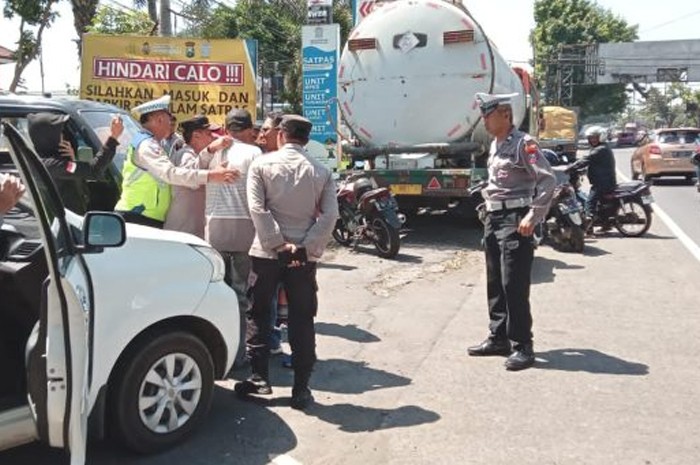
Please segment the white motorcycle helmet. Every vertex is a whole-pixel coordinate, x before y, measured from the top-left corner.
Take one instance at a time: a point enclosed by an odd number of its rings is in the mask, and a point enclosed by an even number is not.
[[[587,128],[585,132],[585,137],[588,139],[592,137],[598,137],[600,142],[601,143],[605,143],[607,136],[607,130],[600,126],[592,126]]]

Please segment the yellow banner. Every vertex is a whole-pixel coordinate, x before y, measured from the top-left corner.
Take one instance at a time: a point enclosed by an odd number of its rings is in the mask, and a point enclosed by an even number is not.
[[[210,40],[173,37],[133,36],[114,36],[85,34],[83,38],[83,49],[80,97],[85,99],[108,103],[129,110],[142,103],[159,97],[167,93],[172,96],[171,111],[180,121],[199,114],[208,116],[211,121],[223,124],[226,114],[233,108],[247,109],[255,119],[256,101],[256,82],[255,73],[257,58],[256,41],[235,39]]]

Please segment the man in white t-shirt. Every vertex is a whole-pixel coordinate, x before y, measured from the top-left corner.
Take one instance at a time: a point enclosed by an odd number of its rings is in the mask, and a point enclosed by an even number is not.
[[[226,160],[229,169],[234,169],[240,171],[240,178],[231,184],[218,186],[206,186],[206,223],[205,238],[224,258],[226,265],[226,282],[236,291],[241,315],[241,334],[239,352],[236,361],[238,366],[243,363],[245,355],[245,339],[246,321],[245,316],[250,303],[246,295],[250,263],[248,252],[255,236],[255,229],[249,211],[246,190],[247,171],[252,161],[263,152],[252,143],[254,139],[252,118],[248,111],[234,108],[226,117],[226,128],[228,135],[233,138],[233,144],[230,148],[216,152],[208,166],[217,166]]]

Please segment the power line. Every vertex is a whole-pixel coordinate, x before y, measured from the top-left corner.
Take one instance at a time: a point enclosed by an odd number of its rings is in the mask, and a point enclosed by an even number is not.
[[[668,25],[676,22],[681,21],[695,15],[700,14],[700,9],[691,13],[683,15],[673,19],[656,25],[639,32],[643,33],[655,30]]]

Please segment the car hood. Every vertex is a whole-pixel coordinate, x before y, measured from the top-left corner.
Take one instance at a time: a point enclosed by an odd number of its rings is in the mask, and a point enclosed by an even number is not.
[[[139,239],[182,243],[190,245],[212,247],[209,243],[198,237],[191,234],[176,231],[164,230],[127,222],[126,225],[126,232],[127,240]],[[68,223],[82,230],[83,222],[83,217],[82,217],[67,209],[66,210],[66,219]]]

